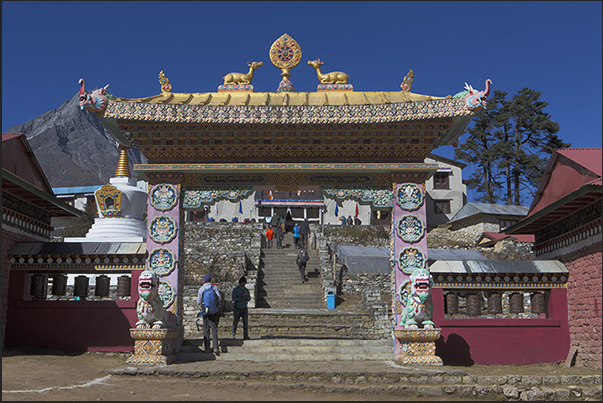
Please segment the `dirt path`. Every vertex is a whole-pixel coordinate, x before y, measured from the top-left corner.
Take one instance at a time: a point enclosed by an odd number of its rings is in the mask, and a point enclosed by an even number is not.
[[[263,401],[385,401],[446,400],[446,396],[419,397],[397,393],[377,392],[369,387],[358,386],[358,390],[342,392],[331,385],[331,389],[313,390],[314,384],[280,384],[273,382],[251,381],[217,381],[204,378],[190,378],[155,376],[108,375],[103,369],[118,369],[126,366],[126,355],[89,353],[79,354],[38,350],[21,352],[3,350],[2,367],[2,401],[9,401],[158,401],[177,401],[181,400],[198,401]],[[461,368],[470,375],[600,375],[601,371],[590,370],[583,368],[566,368],[551,364],[524,366],[474,366]]]
[[[341,393],[320,391],[309,391],[294,385],[267,385],[261,382],[229,381],[220,382],[197,379],[147,376],[106,375],[102,369],[116,369],[126,365],[126,356],[87,353],[78,355],[35,354],[24,354],[17,352],[3,351],[2,366],[2,401],[9,401],[188,401],[264,401],[377,401],[381,400],[416,401],[417,397],[388,394],[375,395],[368,390],[364,392]],[[426,398],[421,400],[430,401],[434,398]]]

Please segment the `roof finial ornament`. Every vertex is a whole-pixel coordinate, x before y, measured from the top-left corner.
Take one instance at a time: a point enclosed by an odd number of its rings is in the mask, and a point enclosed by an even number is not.
[[[486,109],[487,107],[487,98],[490,92],[490,84],[492,84],[492,80],[488,78],[485,83],[485,87],[486,87],[484,91],[477,91],[470,85],[465,82],[465,90],[464,94],[463,99],[468,109],[473,111],[481,108]]]
[[[403,78],[403,82],[401,84],[401,88],[403,92],[410,92],[413,80],[414,80],[414,73],[411,68],[410,70],[409,68],[409,73]]]
[[[172,87],[170,83],[169,85],[169,80],[164,74],[162,69],[159,74],[159,82],[161,85],[161,91],[164,92],[168,93],[171,92]]]
[[[102,116],[108,104],[107,92],[108,84],[104,87],[100,89],[95,89],[91,92],[87,92],[85,88],[85,82],[82,77],[78,82],[80,84],[79,97],[79,101],[80,109],[86,109],[98,115],[96,116]]]
[[[302,53],[300,47],[295,40],[285,33],[272,44],[269,53],[270,59],[274,66],[278,68],[282,71],[281,75],[283,79],[282,79],[276,92],[281,92],[283,91],[296,92],[289,78],[291,76],[290,71],[292,69],[300,62]]]

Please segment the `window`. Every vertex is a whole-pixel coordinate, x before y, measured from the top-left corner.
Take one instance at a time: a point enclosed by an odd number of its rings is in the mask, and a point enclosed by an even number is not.
[[[434,200],[434,212],[437,214],[450,214],[451,211],[450,206],[450,200]]]
[[[306,208],[306,217],[309,218],[319,218],[319,208],[313,207],[308,207],[310,208]]]
[[[188,211],[186,217],[188,222],[201,222],[206,221],[206,214],[205,210],[194,210],[192,211]]]
[[[445,172],[446,173],[440,172],[441,173],[436,172],[433,177],[434,189],[449,189],[449,173]]]

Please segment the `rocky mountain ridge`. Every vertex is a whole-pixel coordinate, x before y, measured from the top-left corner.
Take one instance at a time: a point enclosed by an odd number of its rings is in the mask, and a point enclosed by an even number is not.
[[[79,108],[79,94],[76,93],[71,100],[67,100],[58,108],[47,112],[21,125],[13,126],[6,132],[24,133],[40,165],[52,187],[67,187],[101,185],[107,183],[115,174],[119,157],[119,151],[113,138],[104,128],[94,113]],[[132,164],[146,163],[146,159],[138,150],[132,149],[128,151],[131,175],[136,178],[136,174],[132,169]]]

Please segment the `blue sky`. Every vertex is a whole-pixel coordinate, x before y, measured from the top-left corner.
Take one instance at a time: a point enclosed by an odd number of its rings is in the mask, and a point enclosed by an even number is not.
[[[323,72],[340,70],[347,73],[355,91],[398,91],[403,78],[411,68],[415,74],[412,93],[439,96],[453,95],[463,90],[465,81],[481,91],[487,78],[493,79],[493,89],[507,92],[509,99],[525,86],[541,92],[541,99],[549,104],[545,111],[561,126],[559,137],[577,147],[602,147],[602,2],[579,1],[493,2],[422,1],[418,2],[339,1],[333,2],[253,2],[162,2],[76,1],[60,2],[2,1],[2,132],[57,107],[78,93],[78,78],[84,78],[88,90],[110,84],[109,91],[116,96],[131,98],[154,95],[160,92],[158,74],[162,69],[176,92],[216,92],[225,74],[232,72],[247,72],[249,61],[261,61],[265,64],[255,72],[253,83],[256,92],[274,92],[281,78],[279,70],[271,64],[267,53],[273,42],[285,33],[294,38],[302,49],[302,62],[292,70],[290,79],[297,91],[315,91],[319,80],[307,61],[319,58],[324,62]],[[451,158],[455,155],[451,145],[434,150],[435,154]]]

